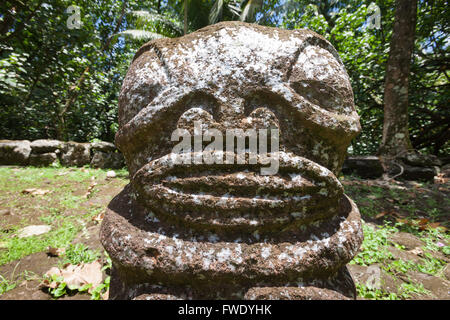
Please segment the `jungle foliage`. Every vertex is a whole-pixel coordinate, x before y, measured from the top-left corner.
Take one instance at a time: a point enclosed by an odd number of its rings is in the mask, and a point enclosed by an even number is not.
[[[227,20],[240,20],[290,29],[309,28],[324,36],[336,47],[349,73],[363,129],[362,134],[353,142],[351,151],[356,154],[376,153],[381,139],[383,122],[383,89],[394,16],[393,10],[394,0],[278,0],[274,1],[262,0],[231,1],[227,0],[153,0],[147,1],[81,0],[76,2],[82,24],[80,28],[69,28],[68,24],[76,12],[68,8],[75,3],[68,0],[5,0],[0,5],[0,127],[0,139],[23,139],[56,138],[79,141],[106,140],[112,141],[117,130],[117,101],[122,81],[135,51],[146,41],[156,38],[182,36],[185,26],[190,33],[211,23]],[[450,20],[447,13],[448,0],[419,0],[415,44],[411,68],[410,82],[409,129],[413,147],[421,151],[440,155],[449,154],[450,121],[449,58]],[[380,28],[373,28],[377,9],[380,9]]]

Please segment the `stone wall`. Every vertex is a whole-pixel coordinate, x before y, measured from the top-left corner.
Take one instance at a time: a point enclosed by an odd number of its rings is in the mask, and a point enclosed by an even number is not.
[[[396,179],[405,180],[433,181],[435,176],[440,174],[444,177],[450,177],[450,158],[441,158],[431,155],[424,155],[417,153],[411,153],[397,159],[394,165],[393,163],[383,166],[379,157],[375,156],[351,156],[346,159],[342,168],[342,172],[347,175],[353,174],[362,178],[369,179],[374,179],[382,177],[382,175],[386,173],[389,177],[395,176]]]
[[[125,166],[123,155],[117,149],[113,143],[106,142],[80,143],[70,141],[66,142],[55,140],[40,139],[35,141],[21,140],[0,140],[0,165],[13,165],[50,166],[59,162],[63,166],[79,166],[89,165],[94,168],[105,168],[118,169]]]

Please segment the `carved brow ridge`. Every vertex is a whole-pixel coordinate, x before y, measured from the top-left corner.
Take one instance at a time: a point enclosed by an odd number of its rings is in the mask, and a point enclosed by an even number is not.
[[[313,46],[317,46],[331,53],[340,65],[343,66],[343,63],[340,58],[337,52],[331,45],[328,41],[316,35],[312,35],[312,36],[305,39],[296,51],[287,71],[285,81],[288,82],[292,73],[294,67],[301,53],[308,47]]]
[[[290,63],[284,79],[287,83],[289,79],[300,54],[308,47],[313,46],[317,46],[331,53],[340,65],[343,66],[343,63],[334,47],[325,39],[319,35],[311,31],[307,30],[307,37],[303,41],[296,51]],[[142,54],[147,51],[154,50],[163,68],[169,82],[172,82],[172,76],[169,68],[165,58],[162,52],[161,47],[169,43],[174,39],[168,38],[166,39],[156,39],[145,44],[137,51],[132,61],[133,62]]]

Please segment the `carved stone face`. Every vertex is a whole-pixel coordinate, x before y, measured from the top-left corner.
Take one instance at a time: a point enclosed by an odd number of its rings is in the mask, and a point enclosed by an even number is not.
[[[128,299],[147,294],[150,299],[171,298],[193,299],[318,298],[355,297],[355,288],[345,266],[355,255],[363,239],[358,208],[343,193],[342,187],[336,177],[342,165],[348,145],[360,129],[348,76],[335,51],[329,43],[314,33],[306,30],[289,31],[236,22],[225,22],[199,30],[182,38],[156,40],[145,45],[138,51],[125,79],[119,99],[119,130],[115,143],[125,155],[132,181],[109,205],[102,223],[101,241],[113,261],[110,296],[117,299]],[[279,129],[279,152],[270,152],[279,159],[278,172],[273,175],[261,175],[260,169],[268,164],[253,163],[247,158],[240,164],[175,163],[172,151],[178,141],[171,141],[172,133],[178,128],[194,133],[195,123],[201,122],[205,129],[216,129],[224,135],[228,129]],[[194,155],[205,154],[194,146]]]
[[[282,228],[294,221],[302,224],[334,215],[342,195],[342,188],[336,177],[343,163],[348,145],[360,130],[359,118],[355,110],[352,91],[348,76],[334,48],[317,34],[305,30],[287,31],[239,23],[229,23],[206,28],[202,32],[175,39],[165,39],[151,42],[140,49],[128,71],[119,98],[119,131],[116,137],[116,144],[125,156],[132,179],[132,183],[142,202],[158,214],[170,213],[190,225],[218,229],[226,228],[249,231]],[[175,165],[169,156],[176,142],[171,142],[171,133],[178,128],[194,129],[194,121],[201,121],[206,129],[218,129],[223,132],[229,128],[280,128],[279,173],[273,176],[260,176],[258,165]]]

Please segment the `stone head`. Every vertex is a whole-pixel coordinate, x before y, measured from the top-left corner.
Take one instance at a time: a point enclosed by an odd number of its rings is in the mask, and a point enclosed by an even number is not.
[[[193,225],[239,228],[272,228],[276,225],[284,226],[293,221],[306,221],[318,219],[334,214],[342,196],[342,187],[336,178],[341,168],[350,142],[360,131],[359,118],[354,107],[353,94],[348,75],[335,49],[324,38],[308,30],[283,30],[237,22],[227,22],[211,26],[177,39],[159,39],[145,44],[136,54],[123,83],[119,99],[119,128],[115,143],[125,156],[134,188],[144,204],[160,214],[180,215],[182,220]],[[254,166],[217,164],[175,165],[169,156],[177,142],[171,140],[171,133],[179,127],[192,131],[195,121],[200,121],[205,129],[216,129],[224,133],[227,128],[256,129],[279,128],[279,172],[272,176],[260,176]]]

